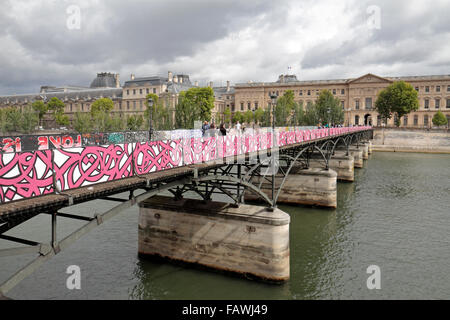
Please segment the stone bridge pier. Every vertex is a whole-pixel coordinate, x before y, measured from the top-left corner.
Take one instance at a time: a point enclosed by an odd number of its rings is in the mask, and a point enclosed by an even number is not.
[[[325,170],[322,168],[314,168],[304,169],[299,166],[294,166],[291,170],[284,183],[278,197],[277,202],[285,204],[296,205],[303,205],[324,207],[333,208],[337,208],[337,173],[333,170]],[[261,189],[265,193],[271,198],[272,188],[271,183],[265,180],[259,176],[253,183],[258,186],[262,180]],[[251,192],[245,192],[245,200],[254,201],[260,199]],[[277,176],[275,180],[276,190],[278,190],[283,179],[283,176]]]
[[[290,216],[279,209],[270,212],[267,207],[242,204],[238,207],[232,205],[228,203],[187,199],[176,200],[171,197],[156,196],[140,203],[138,252],[141,257],[157,257],[242,275],[273,282],[283,282],[289,279],[290,271],[289,230]]]

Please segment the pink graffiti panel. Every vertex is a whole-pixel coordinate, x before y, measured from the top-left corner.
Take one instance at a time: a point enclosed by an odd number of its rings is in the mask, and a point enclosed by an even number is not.
[[[218,146],[217,141],[218,143],[218,137],[208,137],[203,139],[202,146],[202,161],[205,162],[216,160],[218,157]]]
[[[0,198],[1,202],[6,202],[48,194],[53,192],[52,161],[51,151],[48,150],[44,151],[39,151],[22,153],[4,154],[0,154]]]
[[[183,145],[182,143],[183,151],[183,163],[186,165],[201,163],[203,159],[202,153],[203,147],[203,143],[202,138],[189,138],[187,139],[183,139]]]
[[[146,143],[136,143],[134,152],[132,153],[135,160],[135,169],[137,174],[145,174],[177,167],[182,165],[182,151],[181,140],[169,140],[165,141],[154,141]]]
[[[55,164],[56,182],[58,187],[62,191],[85,186],[97,183],[111,181],[129,177],[133,175],[132,168],[132,144],[126,144],[124,145],[92,146],[81,148],[55,150]]]

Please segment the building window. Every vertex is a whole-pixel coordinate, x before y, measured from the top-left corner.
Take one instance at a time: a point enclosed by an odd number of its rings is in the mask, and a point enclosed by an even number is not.
[[[308,97],[309,96],[311,95],[311,91],[309,89],[307,92]]]
[[[417,126],[418,124],[418,115],[415,115],[414,118],[414,126]]]
[[[345,101],[341,101],[341,105],[344,110],[345,108]]]
[[[244,103],[241,103],[241,111],[245,110],[244,109]]]
[[[129,90],[127,90],[127,95],[129,95]]]
[[[72,108],[73,108],[71,103],[70,106],[70,112],[72,112]]]
[[[446,108],[450,108],[450,99],[447,99],[446,102]]]
[[[141,99],[140,104],[140,109],[142,112],[143,108],[143,102]]]
[[[136,89],[133,89],[133,95],[137,94],[136,93]]]
[[[377,126],[380,126],[381,124],[381,117],[379,114],[377,117]]]
[[[356,100],[355,103],[355,109],[358,110],[359,110],[360,107],[359,100]]]
[[[144,90],[140,89],[140,93],[142,96],[143,91]]]
[[[403,123],[404,126],[407,126],[408,124],[408,117],[406,116],[404,116]]]
[[[130,103],[131,102],[127,101],[127,110],[131,109],[130,108]]]
[[[448,85],[447,88],[447,92],[450,92],[450,85]]]
[[[153,94],[156,94],[156,88],[153,88]]]
[[[82,103],[81,106],[82,111],[84,111],[84,103]]]
[[[336,95],[336,89],[333,89],[333,95]]]
[[[435,99],[435,108],[438,109],[440,108],[440,99]]]
[[[345,93],[345,89],[341,89],[341,94],[344,95]]]
[[[429,101],[430,100],[426,99],[424,101],[424,107],[425,109],[429,109]]]
[[[355,125],[359,125],[359,117],[360,119],[359,115],[356,115],[355,118]]]
[[[249,101],[247,104],[248,110],[251,110],[251,104]]]
[[[258,110],[258,103],[256,100],[254,104],[256,110],[257,108]]]
[[[436,86],[436,92],[440,92],[440,86]]]
[[[300,90],[299,95],[302,96],[303,94],[303,90]],[[450,89],[450,86],[449,87]]]
[[[427,114],[426,116],[425,114],[424,119],[424,126],[428,126],[429,119]]]
[[[133,101],[133,109],[136,110],[136,101]]]
[[[415,87],[415,89],[418,93],[419,91],[419,87]]]
[[[372,108],[372,98],[366,98],[365,101],[366,110],[371,110]]]
[[[429,86],[426,86],[425,88],[425,92],[428,93],[430,92],[430,90]]]
[[[149,94],[149,88],[146,88],[146,94]]]

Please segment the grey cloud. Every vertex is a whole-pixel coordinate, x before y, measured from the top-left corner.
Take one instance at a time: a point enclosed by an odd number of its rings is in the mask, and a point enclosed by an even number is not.
[[[335,41],[319,44],[306,52],[302,61],[302,68],[311,69],[335,65],[392,65],[398,63],[404,64],[421,62],[426,63],[434,54],[436,49],[442,46],[443,36],[450,34],[450,25],[448,21],[448,12],[450,12],[450,3],[427,7],[426,9],[412,14],[409,7],[403,2],[397,1],[379,1],[375,4],[381,8],[381,29],[370,30],[366,27],[367,17],[366,9],[373,2],[359,2],[359,11],[362,13],[353,20],[353,27],[360,30],[352,40],[343,42]],[[431,60],[430,65],[434,64]]]

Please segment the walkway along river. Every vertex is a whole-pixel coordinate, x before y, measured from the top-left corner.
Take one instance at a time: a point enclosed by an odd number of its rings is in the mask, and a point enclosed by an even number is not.
[[[291,279],[283,285],[271,285],[204,271],[176,266],[169,263],[156,263],[137,258],[137,231],[138,208],[134,207],[101,226],[97,232],[88,234],[65,251],[59,254],[7,294],[14,299],[450,299],[450,234],[450,155],[390,153],[374,153],[363,169],[355,169],[355,183],[338,183],[338,210],[332,210],[285,206],[279,207],[291,215],[290,235],[291,265]],[[9,233],[16,236],[28,235],[39,241],[42,234],[48,235],[49,229],[48,216],[38,216],[31,222],[34,227],[33,234],[25,232],[28,222]],[[27,256],[0,258],[0,281],[4,279],[31,257]],[[71,265],[78,265],[81,269],[81,290],[68,290],[66,268]],[[66,211],[87,214],[114,206],[109,202],[99,200],[93,203],[79,205]],[[381,290],[369,290],[366,285],[369,275],[366,271],[369,265],[378,265],[381,271]],[[58,233],[75,231],[79,224],[61,219]]]

